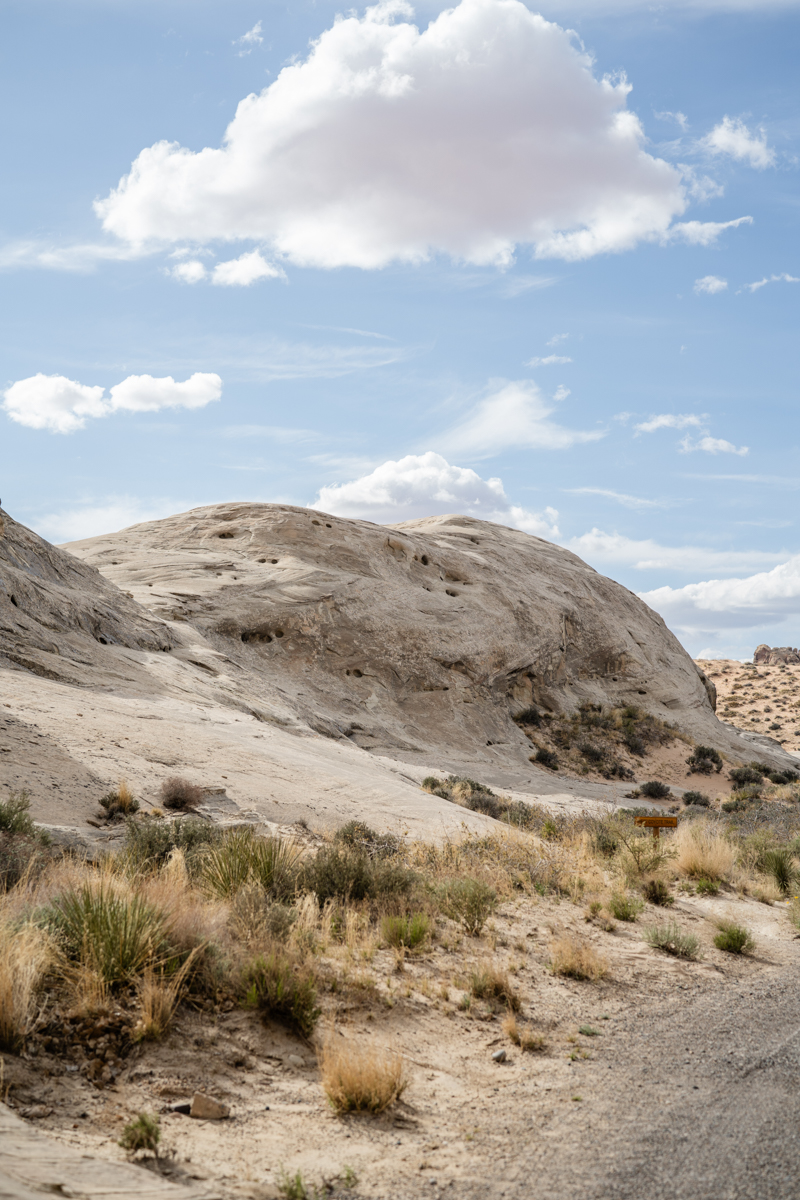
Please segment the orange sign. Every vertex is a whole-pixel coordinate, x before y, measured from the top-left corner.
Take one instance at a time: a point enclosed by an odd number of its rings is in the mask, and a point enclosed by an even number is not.
[[[635,824],[652,829],[653,837],[659,839],[661,828],[676,828],[678,824],[678,820],[677,816],[643,816],[637,815],[635,818]]]

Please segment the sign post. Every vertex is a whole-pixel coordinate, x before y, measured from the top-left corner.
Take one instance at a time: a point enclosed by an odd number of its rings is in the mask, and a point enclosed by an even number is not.
[[[637,815],[635,818],[635,825],[651,828],[654,839],[658,840],[660,836],[660,828],[677,828],[678,822],[677,816],[649,816]]]

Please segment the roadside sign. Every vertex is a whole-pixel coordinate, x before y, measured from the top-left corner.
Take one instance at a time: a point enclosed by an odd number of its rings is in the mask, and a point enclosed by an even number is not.
[[[652,829],[654,839],[659,839],[661,828],[676,828],[678,824],[678,820],[677,816],[666,816],[662,815],[650,816],[636,815],[634,824]]]

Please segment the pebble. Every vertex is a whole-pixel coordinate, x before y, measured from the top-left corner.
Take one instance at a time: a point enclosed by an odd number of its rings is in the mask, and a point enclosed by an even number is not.
[[[501,1063],[505,1062],[507,1058],[507,1053],[505,1049],[501,1049],[494,1052],[491,1057],[494,1062]]]

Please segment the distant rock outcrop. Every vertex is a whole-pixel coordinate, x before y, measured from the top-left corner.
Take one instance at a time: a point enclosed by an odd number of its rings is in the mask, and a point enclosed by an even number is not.
[[[753,662],[758,665],[800,664],[800,653],[797,648],[785,647],[770,648],[767,644],[760,644],[754,653]]]

